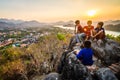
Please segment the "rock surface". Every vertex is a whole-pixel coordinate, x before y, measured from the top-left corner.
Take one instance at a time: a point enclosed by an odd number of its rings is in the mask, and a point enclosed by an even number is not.
[[[57,72],[59,73],[51,73],[46,76],[45,77],[43,80],[119,80],[120,78],[119,79],[120,73],[119,75],[120,71],[119,67],[120,63],[120,44],[119,44],[116,42],[112,40],[107,39],[106,41],[100,41],[102,40],[95,41],[91,41],[92,43],[92,47],[94,51],[94,56],[96,57],[95,61],[94,66],[97,66],[97,69],[94,69],[96,70],[92,72],[88,70],[88,68],[81,63],[76,57],[75,53],[74,52],[75,49],[79,49],[80,50],[82,48],[81,45],[76,45],[76,40],[75,42],[74,36],[71,40],[69,47],[69,49],[63,52],[63,53],[60,59],[60,63],[59,63]],[[116,73],[114,72],[113,68],[117,68]],[[118,63],[115,65],[113,64]]]

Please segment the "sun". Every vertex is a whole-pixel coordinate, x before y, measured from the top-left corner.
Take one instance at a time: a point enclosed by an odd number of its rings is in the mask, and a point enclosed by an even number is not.
[[[96,14],[96,10],[90,10],[89,12],[88,10],[88,14],[87,12],[88,16],[92,16],[91,17],[95,15]]]

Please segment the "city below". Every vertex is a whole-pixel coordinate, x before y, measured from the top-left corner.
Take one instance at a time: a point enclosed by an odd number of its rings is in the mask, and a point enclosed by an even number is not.
[[[33,43],[37,43],[37,42],[40,37],[50,34],[47,32],[41,33],[33,30],[27,29],[22,29],[24,30],[20,29],[22,30],[6,30],[0,31],[0,49],[8,47],[26,47],[31,44]]]

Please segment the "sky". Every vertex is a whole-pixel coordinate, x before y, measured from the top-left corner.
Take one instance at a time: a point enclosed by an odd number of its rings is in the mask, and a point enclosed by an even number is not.
[[[60,21],[75,20],[77,19],[82,20],[86,20],[90,19],[95,20],[113,20],[120,19],[120,0],[0,0],[0,18],[16,19],[29,20],[35,20],[43,22],[49,22]],[[88,14],[87,14],[90,10],[94,10],[97,12],[93,15],[95,16],[88,16]]]

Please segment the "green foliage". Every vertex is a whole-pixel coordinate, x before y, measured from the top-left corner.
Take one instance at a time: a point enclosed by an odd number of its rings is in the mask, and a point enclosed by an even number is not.
[[[5,80],[6,80],[7,76],[8,77],[14,76],[15,73],[19,73],[23,72],[25,68],[21,60],[17,60],[15,61],[9,62],[5,64],[0,66],[0,76],[1,80],[3,79],[4,80],[5,77]]]
[[[107,38],[112,39],[118,42],[120,42],[120,34],[119,36],[115,36],[107,34],[107,36],[106,34]]]
[[[112,35],[107,34],[107,36],[106,34],[107,38],[111,39],[115,39],[116,38]]]
[[[22,55],[22,51],[18,48],[8,48],[0,51],[1,55],[0,64],[4,64],[10,61],[15,61],[13,60],[20,59],[18,58]]]
[[[65,34],[59,33],[58,32],[57,37],[59,40],[65,40]]]

